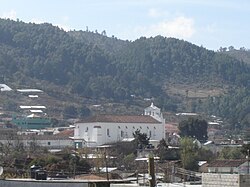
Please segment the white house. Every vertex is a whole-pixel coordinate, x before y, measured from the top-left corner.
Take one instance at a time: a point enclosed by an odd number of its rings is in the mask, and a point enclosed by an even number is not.
[[[164,127],[165,125],[165,121],[162,116],[161,110],[152,104],[144,110],[144,115],[135,116],[121,115],[100,115],[92,117],[81,122],[75,124],[74,135],[75,136],[71,138],[75,141],[76,148],[85,146],[89,147],[93,147],[105,144],[112,143],[120,141],[128,140],[133,138],[133,133],[138,129],[142,133],[146,133],[150,140],[158,141],[165,138],[165,131]]]
[[[13,138],[2,136],[0,138],[0,143],[10,145],[16,146],[20,144],[21,144],[25,147],[29,147],[32,144],[39,146],[45,147],[49,149],[62,149],[66,147],[73,147],[74,145],[72,141],[68,136],[52,135],[19,135],[12,137]]]

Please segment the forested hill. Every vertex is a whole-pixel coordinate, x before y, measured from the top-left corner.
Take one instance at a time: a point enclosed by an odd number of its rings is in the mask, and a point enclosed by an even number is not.
[[[250,87],[250,67],[243,62],[222,53],[217,53],[181,40],[159,36],[152,38],[146,38],[142,37],[134,41],[126,41],[120,40],[115,37],[107,37],[105,32],[100,33],[87,31],[74,31],[66,32],[59,28],[47,23],[41,24],[26,23],[0,19],[0,71],[2,78],[7,84],[27,86],[36,84],[41,86],[46,91],[46,85],[53,85],[63,87],[64,92],[77,94],[83,97],[94,98],[103,98],[119,102],[128,101],[132,99],[131,94],[137,98],[155,98],[159,105],[166,110],[178,111],[185,108],[181,107],[183,100],[177,95],[173,96],[174,85],[183,85],[188,90],[188,85],[194,85],[200,88],[227,88],[226,93],[231,87],[234,90],[246,90],[234,102],[241,104],[242,111],[249,102],[242,104],[238,99],[242,99],[242,95],[247,96],[247,91]],[[225,99],[221,94],[217,94],[218,98],[217,102],[218,106],[214,106],[216,102],[209,103],[209,99],[200,101],[198,105],[189,110],[199,110],[212,113],[213,112],[223,115]]]
[[[221,52],[230,56],[246,63],[250,64],[250,50],[246,49],[243,47],[237,50],[237,49],[232,48],[232,46],[226,51],[221,51]],[[225,49],[224,47],[223,49]]]

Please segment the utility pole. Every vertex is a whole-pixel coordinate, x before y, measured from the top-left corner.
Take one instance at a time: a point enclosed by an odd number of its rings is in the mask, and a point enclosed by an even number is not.
[[[249,174],[249,149],[247,149],[247,155],[248,153],[247,158],[248,165],[247,170],[247,174]]]
[[[108,182],[109,180],[109,175],[108,170],[107,159],[107,155],[106,148],[104,148],[104,152],[105,158],[104,157],[105,161],[106,173],[106,178]]]
[[[149,159],[148,165],[149,177],[149,181],[150,187],[155,187],[156,185],[155,173],[154,162],[154,158],[153,156],[149,156],[148,161]]]

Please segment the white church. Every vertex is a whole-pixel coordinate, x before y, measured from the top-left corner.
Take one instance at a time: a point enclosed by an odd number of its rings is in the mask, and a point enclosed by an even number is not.
[[[161,110],[152,103],[151,106],[144,109],[144,114],[136,116],[124,115],[100,115],[94,116],[81,122],[75,124],[74,135],[75,136],[71,138],[74,140],[76,148],[87,147],[94,147],[117,142],[120,141],[127,141],[133,139],[133,133],[138,129],[142,133],[146,133],[149,138],[150,136],[150,141],[158,142],[162,139],[165,139],[165,121],[162,115]]]

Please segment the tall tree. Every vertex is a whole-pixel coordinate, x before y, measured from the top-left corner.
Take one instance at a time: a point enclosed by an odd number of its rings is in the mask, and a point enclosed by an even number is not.
[[[144,149],[149,143],[149,139],[151,138],[148,138],[146,133],[141,133],[139,129],[137,129],[133,134],[133,135],[135,139],[136,140],[134,140],[137,146],[137,148],[142,149]]]
[[[178,126],[178,127],[180,131],[180,135],[184,137],[191,137],[196,139],[200,141],[204,141],[207,140],[207,133],[208,123],[204,120],[196,118],[191,117],[186,120],[181,121]]]
[[[180,144],[181,159],[182,163],[184,169],[193,170],[197,170],[198,168],[198,157],[197,153],[198,149],[198,145],[195,143],[194,139],[187,137],[185,137],[181,139]]]

